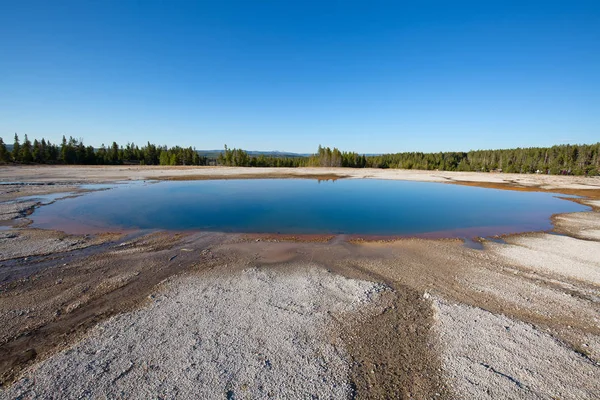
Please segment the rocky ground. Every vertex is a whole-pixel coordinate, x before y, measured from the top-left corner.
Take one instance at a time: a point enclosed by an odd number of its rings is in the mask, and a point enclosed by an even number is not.
[[[309,398],[459,398],[593,399],[600,391],[600,215],[597,211],[554,216],[556,234],[536,233],[505,237],[503,241],[481,240],[481,250],[467,247],[459,240],[404,239],[391,242],[348,242],[342,237],[311,239],[207,233],[146,232],[75,236],[26,228],[26,217],[38,200],[14,201],[22,196],[61,192],[76,193],[80,182],[181,176],[256,175],[255,169],[51,168],[1,169],[0,178],[6,182],[45,183],[41,185],[0,185],[0,217],[21,228],[0,230],[0,358],[1,398]],[[437,180],[486,185],[515,185],[520,189],[583,191],[598,199],[599,179],[497,174],[465,174],[364,170],[359,174],[396,179]],[[335,174],[339,171],[311,169],[293,174]],[[583,200],[598,210],[598,200]]]

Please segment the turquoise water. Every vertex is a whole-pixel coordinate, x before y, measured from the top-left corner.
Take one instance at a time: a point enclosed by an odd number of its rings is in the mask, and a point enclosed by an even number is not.
[[[263,233],[390,235],[408,235],[442,237],[489,236],[498,234],[552,229],[550,218],[552,214],[588,210],[589,208],[568,200],[558,199],[555,194],[510,191],[434,183],[374,180],[352,180],[322,181],[299,179],[261,179],[257,180],[227,180],[118,184],[112,189],[88,193],[80,197],[63,199],[37,209],[31,216],[34,227],[63,230],[72,233],[89,233],[119,229],[152,229]]]

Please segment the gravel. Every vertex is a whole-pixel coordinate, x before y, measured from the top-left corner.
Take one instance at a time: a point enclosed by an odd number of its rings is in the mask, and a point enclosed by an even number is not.
[[[580,212],[576,213],[561,214],[554,217],[555,229],[570,236],[587,240],[593,240],[600,241],[600,213],[596,212]],[[600,201],[587,201],[584,203],[600,208]]]
[[[37,203],[36,201],[11,201],[7,202],[0,203],[0,221],[7,221],[19,218],[24,216],[28,210],[32,209]]]
[[[458,399],[597,399],[600,392],[600,366],[562,344],[549,335],[536,329],[531,325],[469,306],[449,303],[435,298],[436,322],[434,328],[441,344],[443,370]]]
[[[316,267],[291,269],[286,265],[286,272],[279,269],[248,269],[227,275],[210,274],[189,276],[165,284],[162,294],[153,295],[147,308],[117,316],[97,326],[87,339],[34,367],[21,379],[0,394],[1,399],[21,396],[49,398],[228,398],[347,398],[352,390],[347,378],[350,369],[349,358],[332,324],[333,318],[347,318],[376,299],[385,285],[345,278]]]
[[[519,266],[549,273],[555,273],[570,278],[590,282],[596,285],[600,284],[600,243],[593,241],[579,240],[571,237],[546,234],[540,234],[536,236],[511,238],[506,241],[512,245],[508,246],[490,243],[490,248],[508,261]]]
[[[51,231],[24,228],[4,231],[0,231],[0,262],[12,259],[59,253],[79,249],[106,242],[119,236],[119,234],[110,234],[91,236],[73,236]],[[0,280],[5,278],[6,268],[0,271]]]

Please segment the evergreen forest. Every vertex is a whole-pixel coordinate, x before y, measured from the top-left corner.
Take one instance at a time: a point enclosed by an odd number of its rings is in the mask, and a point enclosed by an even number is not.
[[[193,147],[171,147],[155,145],[149,142],[141,147],[130,142],[123,146],[114,142],[108,147],[103,145],[99,148],[84,145],[82,140],[63,137],[61,143],[56,144],[44,139],[31,141],[26,134],[22,140],[15,133],[12,145],[7,145],[0,136],[0,163],[33,164],[104,165],[209,165],[259,167],[310,167],[389,168],[431,170],[557,174],[574,175],[600,175],[600,143],[575,145],[565,144],[545,148],[541,147],[492,150],[474,150],[466,152],[439,152],[435,153],[407,152],[389,154],[369,155],[340,151],[339,149],[319,146],[316,153],[309,156],[274,155],[268,154],[251,155],[245,150],[226,147],[214,157],[203,156]]]

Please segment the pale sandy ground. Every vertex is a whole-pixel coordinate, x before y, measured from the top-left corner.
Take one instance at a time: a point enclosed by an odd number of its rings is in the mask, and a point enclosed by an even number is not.
[[[440,182],[454,181],[500,183],[510,183],[525,186],[534,186],[546,189],[562,188],[577,189],[600,189],[600,177],[584,177],[526,174],[513,174],[409,170],[387,169],[318,168],[256,168],[234,167],[208,167],[100,166],[96,167],[74,166],[3,166],[0,170],[0,182],[51,182],[56,183],[79,182],[108,182],[118,180],[140,180],[149,179],[219,177],[249,176],[256,177],[287,177],[311,175],[337,175],[352,178],[364,178]]]
[[[510,263],[523,264],[529,268],[550,274],[559,274],[569,278],[591,283],[600,286],[600,243],[592,240],[580,240],[575,238],[545,234],[538,234],[525,237],[519,237],[507,239],[509,246],[492,243],[488,245],[493,252],[502,256]]]
[[[442,365],[454,387],[457,397],[468,399],[503,399],[516,398],[539,399],[594,399],[600,392],[599,369],[596,363],[577,354],[552,337],[528,324],[508,318],[502,315],[496,315],[481,309],[459,304],[450,304],[437,299],[434,303],[437,320],[436,329],[439,339],[443,343],[442,358]]]
[[[106,238],[102,236],[93,237],[62,235],[41,230],[22,230],[17,233],[11,229],[4,231],[0,231],[0,240],[5,239],[10,239],[10,246],[0,246],[0,261],[8,260],[23,257],[30,257],[75,250],[80,249],[104,242]]]
[[[98,326],[87,339],[41,364],[29,378],[21,380],[8,391],[2,397],[45,397],[52,392],[62,398],[184,398],[188,399],[325,398],[348,398],[352,392],[348,381],[350,358],[337,343],[339,336],[327,328],[334,317],[343,318],[345,313],[356,312],[377,300],[378,293],[386,289],[381,284],[344,278],[327,272],[315,266],[302,266],[290,273],[249,269],[227,276],[208,274],[165,284],[164,292],[154,297],[150,306],[139,311],[120,315]]]
[[[554,225],[560,228],[560,232],[576,238],[594,240],[600,240],[600,228],[597,219],[597,213],[584,212],[580,213],[573,213],[558,215],[554,217]],[[587,200],[583,203],[595,207],[596,211],[600,209],[600,201]]]
[[[116,316],[98,325],[84,340],[33,366],[13,385],[0,391],[0,398],[146,398],[161,395],[165,398],[308,398],[310,393],[322,398],[348,398],[352,393],[349,379],[351,354],[339,332],[334,329],[336,318],[385,313],[378,300],[381,292],[400,292],[405,288],[421,293],[433,315],[428,339],[440,358],[439,371],[449,390],[438,397],[465,399],[596,399],[600,390],[600,213],[596,211],[555,216],[556,230],[569,236],[535,233],[506,238],[506,245],[485,240],[483,252],[465,248],[453,242],[416,240],[358,245],[351,250],[343,244],[321,248],[314,244],[294,245],[252,243],[247,249],[248,268],[226,276],[208,273],[169,279],[145,308]],[[600,178],[505,174],[455,173],[431,171],[304,169],[81,167],[8,167],[0,170],[0,182],[91,182],[135,179],[163,179],[169,177],[264,176],[341,175],[360,178],[503,183],[546,189],[600,189]],[[23,238],[0,238],[1,253],[24,257],[18,250],[36,241],[25,229]],[[360,269],[371,274],[369,279],[340,276],[352,263],[344,251],[350,251]],[[53,239],[42,235],[36,252],[43,254],[44,242]],[[382,398],[409,397],[393,392]],[[337,266],[336,273],[324,270],[328,264]],[[276,265],[302,256],[304,261]],[[586,204],[599,207],[599,200],[586,200]],[[255,268],[264,264],[274,269],[266,271]],[[382,281],[395,283],[395,289],[382,285]],[[50,251],[63,251],[62,247],[51,247]],[[267,254],[278,262],[267,262]],[[67,244],[79,242],[73,237]]]

